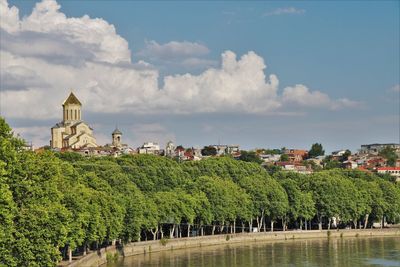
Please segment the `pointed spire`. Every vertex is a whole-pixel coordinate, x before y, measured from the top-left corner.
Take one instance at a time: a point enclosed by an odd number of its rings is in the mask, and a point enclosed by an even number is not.
[[[115,129],[112,133],[112,135],[118,134],[122,135],[122,133],[118,128],[116,123],[116,128]]]
[[[63,106],[67,104],[73,104],[82,105],[81,103],[75,95],[73,93],[71,88],[71,92],[67,99],[63,102]]]

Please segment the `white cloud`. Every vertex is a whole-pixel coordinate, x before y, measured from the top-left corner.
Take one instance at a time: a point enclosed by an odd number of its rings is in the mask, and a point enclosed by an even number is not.
[[[284,8],[278,8],[270,12],[267,12],[263,15],[266,16],[280,15],[291,14],[304,14],[306,11],[304,9],[300,9],[293,7],[286,7]]]
[[[130,53],[127,41],[117,34],[114,26],[103,20],[98,18],[93,19],[86,15],[80,18],[67,18],[66,15],[59,11],[60,7],[55,0],[44,0],[36,4],[31,14],[20,21],[18,17],[18,9],[15,7],[8,8],[6,0],[1,0],[1,27],[6,31],[10,33],[19,34],[28,32],[39,33],[45,33],[49,37],[63,38],[60,40],[67,40],[70,44],[74,44],[77,48],[90,50],[94,55],[96,60],[112,63],[124,62],[125,61],[130,62]],[[39,43],[35,48],[43,52],[50,48],[51,51],[58,48],[59,42],[54,47],[53,43]],[[36,43],[28,43],[29,47]],[[27,52],[30,49],[22,49]],[[57,49],[61,50],[62,46]]]
[[[216,66],[217,62],[214,60],[206,58],[210,51],[208,47],[202,44],[196,42],[182,41],[184,42],[172,41],[164,44],[160,44],[153,40],[151,41],[145,41],[145,48],[133,55],[137,58],[151,62],[153,65],[157,65],[163,71],[169,73],[183,72],[200,70],[202,71],[207,68]]]
[[[117,34],[114,27],[102,19],[93,19],[86,15],[80,18],[69,18],[59,11],[60,7],[54,0],[45,0],[37,4],[29,16],[19,19],[17,7],[8,7],[6,0],[0,0],[1,14],[0,30],[2,35],[0,55],[1,90],[0,94],[2,114],[8,118],[60,119],[60,105],[72,88],[84,104],[84,111],[107,113],[133,113],[137,114],[172,113],[179,114],[216,112],[225,113],[270,113],[285,114],[284,106],[288,103],[294,103],[303,108],[316,106],[329,109],[353,106],[351,100],[331,100],[326,94],[299,87],[285,88],[282,97],[278,93],[279,79],[273,74],[266,77],[265,72],[266,66],[263,58],[251,51],[238,58],[232,51],[225,51],[221,56],[220,66],[214,61],[199,57],[209,53],[209,49],[202,44],[187,42],[170,42],[166,44],[159,44],[154,41],[149,43],[148,51],[153,51],[160,57],[173,57],[182,64],[190,66],[212,65],[198,75],[189,74],[164,76],[159,87],[159,73],[154,64],[150,64],[143,60],[136,63],[131,62],[127,41]]]
[[[388,90],[391,92],[399,93],[400,91],[400,84],[397,84],[395,85]]]
[[[296,107],[321,108],[325,108],[333,110],[344,108],[351,108],[360,107],[361,103],[344,98],[339,99],[335,100],[331,99],[328,95],[319,91],[311,91],[304,85],[299,84],[292,87],[288,87],[284,88],[282,96],[282,102],[288,106],[293,105]]]
[[[184,42],[172,41],[164,44],[160,44],[153,40],[151,41],[146,41],[146,46],[143,50],[138,53],[139,56],[162,59],[172,59],[189,57],[202,56],[208,54],[209,50],[207,46],[194,42],[182,41]]]

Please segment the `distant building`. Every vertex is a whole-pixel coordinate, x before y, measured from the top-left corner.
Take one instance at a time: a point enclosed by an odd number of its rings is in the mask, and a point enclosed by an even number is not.
[[[138,153],[141,154],[148,154],[159,155],[160,153],[160,148],[158,144],[159,143],[151,142],[145,142],[142,146],[138,148]]]
[[[82,105],[75,95],[71,92],[67,99],[62,103],[63,111],[63,120],[55,125],[51,129],[51,139],[50,144],[51,148],[56,149],[78,149],[84,147],[97,147],[96,140],[93,134],[93,129],[81,119],[81,109]]]
[[[396,177],[396,181],[399,181],[400,183],[400,167],[381,167],[376,169],[377,173],[384,174],[388,174],[392,176]]]
[[[122,147],[123,145],[121,143],[122,133],[117,127],[112,133],[112,146],[117,147]]]
[[[166,145],[165,152],[165,156],[170,157],[172,158],[176,156],[175,151],[176,148],[173,142],[171,141],[169,141]]]
[[[279,161],[281,156],[280,154],[260,154],[259,157],[266,163],[273,163]]]
[[[286,149],[282,152],[285,154],[289,157],[289,161],[292,162],[300,162],[304,160],[305,160],[308,155],[308,151],[307,150],[293,149]]]
[[[215,148],[217,152],[217,155],[226,155],[238,153],[240,152],[239,145],[210,145],[210,146]]]
[[[363,154],[369,154],[378,155],[380,151],[384,149],[385,147],[389,147],[395,150],[395,151],[399,156],[400,154],[400,144],[392,143],[380,144],[374,143],[376,144],[371,144],[361,145],[360,153]]]
[[[287,162],[276,162],[275,165],[278,166],[282,167],[282,170],[286,171],[290,171],[303,174],[310,174],[313,172],[311,168],[303,165],[299,163]]]
[[[346,160],[348,161],[344,161],[342,164],[343,167],[347,169],[354,169],[358,168],[358,165],[356,161]]]
[[[332,157],[342,157],[346,152],[346,150],[342,150],[344,149],[340,150],[334,151],[331,153]]]

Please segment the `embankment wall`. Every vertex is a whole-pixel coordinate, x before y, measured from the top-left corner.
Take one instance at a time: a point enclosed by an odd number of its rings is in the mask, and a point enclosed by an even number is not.
[[[400,228],[395,228],[391,229],[370,229],[360,230],[356,229],[348,230],[321,230],[297,231],[275,232],[247,233],[229,234],[209,236],[172,239],[167,239],[164,243],[159,240],[153,241],[146,241],[130,243],[118,250],[114,245],[89,254],[67,265],[70,267],[87,267],[98,266],[107,263],[107,254],[112,257],[117,253],[121,256],[126,257],[143,254],[164,251],[207,246],[231,244],[236,243],[259,242],[269,242],[289,240],[304,239],[338,238],[355,237],[392,236],[400,236]]]

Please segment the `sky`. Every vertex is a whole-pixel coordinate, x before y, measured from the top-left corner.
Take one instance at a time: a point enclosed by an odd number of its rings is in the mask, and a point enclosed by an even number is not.
[[[400,1],[218,1],[173,1],[151,2],[131,1],[12,1],[0,0],[0,113],[17,133],[37,147],[49,144],[51,127],[62,119],[62,103],[72,90],[83,104],[82,118],[91,126],[100,146],[111,142],[111,133],[117,126],[123,133],[123,142],[135,148],[147,141],[159,142],[162,148],[169,140],[187,147],[200,147],[211,144],[239,144],[243,149],[266,148],[290,148],[309,149],[314,142],[322,143],[327,152],[346,148],[356,151],[362,144],[400,142],[400,30]]]

